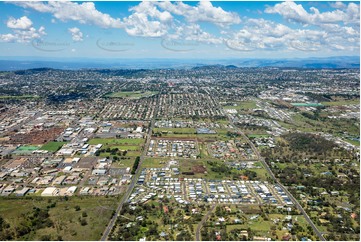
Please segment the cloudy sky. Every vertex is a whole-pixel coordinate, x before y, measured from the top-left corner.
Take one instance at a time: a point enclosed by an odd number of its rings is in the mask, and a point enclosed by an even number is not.
[[[314,57],[359,55],[360,29],[360,7],[358,2],[210,2],[206,1],[194,2],[72,2],[66,1],[58,2],[0,2],[0,57],[15,56],[115,58],[252,58]]]

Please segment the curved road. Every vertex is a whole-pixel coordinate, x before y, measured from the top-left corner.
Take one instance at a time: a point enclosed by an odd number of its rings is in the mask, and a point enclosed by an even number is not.
[[[230,122],[235,128],[250,145],[253,151],[257,156],[263,165],[269,175],[274,182],[281,187],[288,196],[292,201],[295,206],[299,209],[306,220],[312,228],[315,233],[319,239],[321,241],[325,241],[325,239],[322,234],[315,225],[311,219],[303,208],[290,192],[289,192],[287,188],[280,183],[268,165],[265,161],[265,160],[260,154],[258,150],[255,146],[249,139],[234,123],[230,116],[228,116],[228,118]]]

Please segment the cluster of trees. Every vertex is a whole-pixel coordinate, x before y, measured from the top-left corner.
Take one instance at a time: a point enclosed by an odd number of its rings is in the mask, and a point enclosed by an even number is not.
[[[296,151],[302,151],[306,152],[307,151],[319,153],[324,153],[332,150],[336,145],[335,143],[317,135],[306,133],[291,133],[281,136],[286,140],[288,141],[290,149]]]
[[[5,221],[3,217],[2,218],[0,214],[0,240],[2,241],[9,240],[13,240],[13,233],[10,229],[10,224]]]
[[[126,156],[127,152],[126,150],[124,151],[119,150],[119,148],[113,148],[107,147],[109,148],[97,150],[95,153],[96,156],[98,156],[102,153],[110,153],[110,155],[113,155]]]
[[[136,158],[132,168],[131,174],[135,174],[136,171],[139,165],[140,161],[140,157],[139,156],[137,157]]]
[[[241,136],[241,134],[236,132],[229,131],[228,130],[226,135],[229,137],[234,138]]]
[[[43,209],[36,207],[34,207],[31,213],[25,214],[23,214],[23,219],[16,225],[15,230],[16,232],[12,234],[12,239],[16,239],[25,236],[35,230],[37,230],[48,227],[52,227],[54,225],[53,221],[49,218],[49,209],[47,208]]]
[[[219,163],[214,161],[207,161],[208,164],[211,165],[211,171],[216,172],[222,174],[220,173],[225,173],[229,174],[232,173],[232,168],[231,168],[223,163]]]

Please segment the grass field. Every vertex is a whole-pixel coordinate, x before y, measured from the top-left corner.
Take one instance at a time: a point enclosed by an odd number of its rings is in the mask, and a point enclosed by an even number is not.
[[[24,145],[23,145],[19,147],[14,151],[12,153],[16,155],[21,155],[28,154],[33,153],[31,152],[39,149],[39,147],[38,146]]]
[[[338,106],[345,105],[360,104],[360,100],[358,99],[355,99],[351,100],[344,100],[336,101],[326,102],[322,102],[323,105],[328,106]]]
[[[144,139],[115,139],[109,138],[111,139],[105,138],[96,138],[88,141],[88,144],[93,145],[99,144],[108,145],[140,145],[144,143]]]
[[[287,123],[280,121],[277,122],[287,129],[293,130],[291,129],[307,132],[321,132],[319,131],[330,133],[338,136],[344,132],[346,132],[351,135],[358,136],[360,131],[358,126],[356,126],[353,120],[345,119],[326,119],[325,121],[315,120],[309,119],[298,113],[292,116],[293,122],[291,123]]]
[[[103,144],[103,146],[101,149],[105,151],[107,148],[113,149],[117,148],[121,151],[127,151],[126,155],[124,156],[134,158],[132,157],[140,156],[142,151],[142,148],[144,143],[144,139],[108,139],[97,138],[93,139],[90,139],[88,143],[92,145],[99,144]],[[112,157],[112,155],[108,152],[102,152],[98,155],[101,157]]]
[[[11,199],[7,198],[0,198],[0,213],[6,222],[10,224],[10,229],[16,233],[16,228],[28,223],[24,218],[25,215],[33,212],[33,207],[44,209],[51,204],[55,202],[55,207],[49,209],[49,218],[55,225],[39,229],[33,228],[35,230],[16,238],[18,240],[41,240],[44,235],[51,235],[50,240],[99,240],[103,231],[108,223],[113,211],[116,209],[118,197],[70,197],[66,200],[62,198],[43,198],[39,197],[34,199],[16,198]],[[78,220],[85,219],[87,224],[82,226]],[[74,210],[76,205],[80,207],[79,211]],[[84,211],[87,217],[82,216]]]
[[[132,159],[126,159],[118,161],[112,163],[111,167],[114,168],[125,168],[129,167],[132,168],[134,163],[134,158],[130,158]]]
[[[161,158],[147,158],[143,160],[142,165],[141,167],[144,168],[160,168],[165,166],[166,162],[167,162],[170,160],[166,158],[165,159]]]
[[[159,137],[157,138],[183,138],[198,139],[198,141],[211,140],[221,140],[225,141],[229,139],[229,137],[225,135],[227,131],[221,131],[221,133],[213,134],[190,134],[192,133],[186,134],[163,134]],[[215,130],[218,132],[221,130],[219,129]]]
[[[105,97],[114,98],[122,98],[135,99],[139,99],[139,98],[151,96],[156,94],[159,92],[144,91],[146,92],[140,91],[137,91],[133,92],[115,92],[108,94],[105,95]]]
[[[267,181],[268,174],[265,168],[261,167],[263,168],[259,168],[249,169],[247,170],[253,171],[257,173],[257,177],[256,180]]]
[[[48,142],[48,143],[43,145],[40,149],[42,150],[46,150],[51,152],[55,152],[59,150],[63,145],[67,143],[68,142],[60,142],[50,141],[52,142]]]
[[[137,151],[128,151],[126,155],[126,156],[137,157],[135,156],[140,156],[141,154],[141,152]]]
[[[37,146],[24,145],[19,147],[16,149],[19,151],[33,151],[39,149],[39,147]]]
[[[109,145],[109,147],[114,148],[118,148],[120,150],[134,151],[138,151],[140,148],[139,146],[135,145]]]

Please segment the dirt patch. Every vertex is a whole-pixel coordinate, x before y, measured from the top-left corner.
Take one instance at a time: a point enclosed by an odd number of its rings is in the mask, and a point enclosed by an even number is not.
[[[84,157],[83,159],[82,157],[78,163],[73,166],[76,168],[91,169],[96,165],[97,159],[98,158],[92,157]]]
[[[206,168],[202,165],[197,165],[192,167],[192,171],[195,173],[204,173],[206,172]]]
[[[54,128],[46,129],[43,130],[35,129],[32,130],[28,133],[24,134],[16,133],[11,136],[10,135],[10,140],[9,140],[4,143],[23,144],[43,144],[53,140],[59,136],[63,131],[65,129],[58,127]]]

